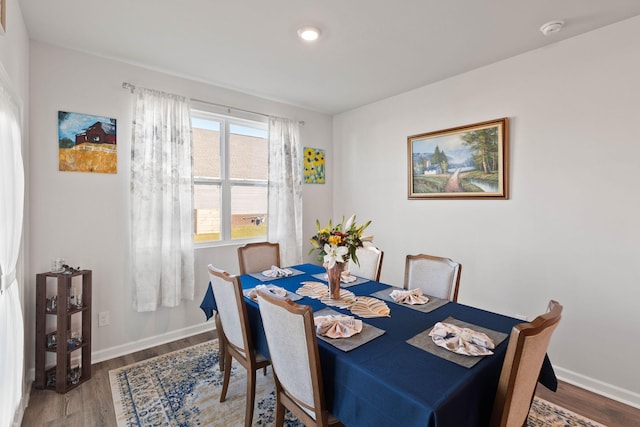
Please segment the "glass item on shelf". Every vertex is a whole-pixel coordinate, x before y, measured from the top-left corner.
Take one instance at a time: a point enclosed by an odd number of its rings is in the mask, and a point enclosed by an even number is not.
[[[46,300],[46,312],[55,312],[57,308],[57,296],[52,296],[54,297],[48,298]]]
[[[46,347],[50,349],[56,347],[56,333],[50,333],[52,334],[48,334],[46,340]]]
[[[56,376],[55,369],[47,374],[46,381],[46,386],[49,387],[55,387],[56,385]]]
[[[70,286],[69,295],[69,309],[71,309],[76,306],[75,292],[75,288],[72,286]]]
[[[58,258],[56,259],[51,261],[51,272],[56,273],[60,273],[64,271],[64,269],[63,265],[65,264],[65,260],[62,258]]]
[[[72,384],[78,384],[81,375],[80,373],[80,369],[79,365],[74,365],[76,366],[71,367],[68,373],[67,377],[69,383]]]

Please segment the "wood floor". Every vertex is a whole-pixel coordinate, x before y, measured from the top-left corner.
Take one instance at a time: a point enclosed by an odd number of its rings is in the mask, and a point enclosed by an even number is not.
[[[29,404],[23,417],[22,427],[56,427],[60,426],[71,427],[112,427],[116,425],[108,374],[110,370],[206,341],[215,337],[215,331],[201,334],[96,364],[93,367],[92,378],[66,394],[59,394],[53,391],[32,389]],[[625,427],[640,426],[640,410],[603,397],[566,383],[561,382],[556,393],[551,392],[541,386],[537,391],[538,396],[610,427]]]
[[[92,379],[65,394],[59,394],[53,391],[32,388],[28,407],[23,416],[22,427],[112,427],[117,426],[109,381],[109,371],[121,367],[163,354],[201,343],[217,337],[217,333],[214,331],[201,334],[95,364],[92,367]]]

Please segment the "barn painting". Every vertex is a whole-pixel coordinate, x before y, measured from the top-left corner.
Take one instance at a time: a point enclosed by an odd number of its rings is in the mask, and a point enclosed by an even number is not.
[[[59,111],[58,115],[59,151],[59,171],[65,171],[107,173],[117,174],[117,156],[116,119],[78,113]]]

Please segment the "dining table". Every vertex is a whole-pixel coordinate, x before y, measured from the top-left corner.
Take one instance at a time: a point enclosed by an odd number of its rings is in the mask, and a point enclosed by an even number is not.
[[[330,339],[318,336],[318,345],[327,409],[346,426],[391,426],[418,427],[484,426],[489,424],[494,399],[511,329],[522,320],[455,302],[433,300],[432,309],[396,303],[387,296],[391,290],[400,289],[381,282],[359,278],[358,282],[342,285],[357,297],[372,296],[383,301],[389,307],[389,315],[381,317],[358,317],[347,308],[329,306],[319,299],[295,293],[307,282],[326,284],[325,269],[321,266],[309,263],[289,267],[290,276],[273,278],[258,274],[239,275],[241,285],[245,291],[260,285],[274,285],[284,289],[296,303],[310,306],[317,313],[326,314],[327,310],[361,319],[371,338],[363,339],[357,335],[349,338]],[[483,356],[458,355],[434,345],[427,333],[439,322],[449,322],[485,332],[498,339],[492,354]],[[249,297],[245,299],[253,343],[257,350],[267,357],[269,353],[258,304]],[[539,377],[540,383],[555,392],[557,381],[550,359],[546,356]],[[210,283],[200,305],[208,321],[215,313],[216,303]],[[349,340],[355,340],[355,344],[349,345]]]

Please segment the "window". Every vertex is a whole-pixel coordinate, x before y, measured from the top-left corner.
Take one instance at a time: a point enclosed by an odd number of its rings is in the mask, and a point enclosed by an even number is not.
[[[220,242],[242,240],[265,239],[267,234],[268,176],[268,123],[231,117],[198,110],[192,110],[195,224],[194,242]]]

